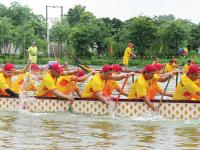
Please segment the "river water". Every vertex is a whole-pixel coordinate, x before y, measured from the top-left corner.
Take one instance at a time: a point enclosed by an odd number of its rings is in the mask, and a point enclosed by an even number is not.
[[[101,116],[80,114],[68,113],[32,113],[25,111],[19,111],[17,112],[0,112],[0,148],[3,149],[66,149],[140,149],[144,150],[153,149],[159,150],[178,149],[200,149],[200,120],[168,120],[163,118],[152,116],[141,118],[122,118],[111,116]],[[175,77],[170,83],[168,89],[169,93],[175,89]],[[128,90],[131,84],[131,78],[127,83],[125,90]],[[166,83],[160,85],[164,88]],[[85,86],[81,85],[81,89]]]

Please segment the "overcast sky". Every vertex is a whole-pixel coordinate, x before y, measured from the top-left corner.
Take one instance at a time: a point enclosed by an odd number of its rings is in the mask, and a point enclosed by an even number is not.
[[[76,5],[80,4],[86,7],[86,10],[92,12],[95,16],[100,17],[118,18],[123,21],[139,15],[146,15],[151,17],[160,15],[164,15],[173,14],[177,18],[188,19],[195,23],[200,23],[200,0],[14,0],[19,2],[23,5],[28,5],[32,9],[34,13],[43,15],[45,18],[46,12],[46,5],[51,6],[63,6],[64,14],[66,14],[68,10]],[[49,8],[49,17],[60,17],[60,8]],[[13,0],[0,0],[0,2],[8,7]]]

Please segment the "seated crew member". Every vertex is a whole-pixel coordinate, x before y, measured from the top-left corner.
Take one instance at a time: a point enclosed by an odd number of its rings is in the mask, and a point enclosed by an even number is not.
[[[183,69],[183,73],[187,73],[188,70],[190,66],[195,64],[195,61],[193,60],[188,60],[186,64],[184,65]]]
[[[45,74],[38,88],[37,87],[37,91],[36,95],[38,96],[45,97],[50,97],[55,96],[61,98],[65,98],[69,100],[73,100],[73,97],[69,96],[68,96],[64,94],[59,91],[58,90],[56,86],[57,78],[63,75],[63,76],[68,75],[70,75],[78,72],[78,70],[72,71],[63,71],[63,70],[59,64],[55,63],[50,66],[50,71]]]
[[[117,90],[117,92],[120,92],[120,87],[117,81],[115,80],[108,80],[106,83],[106,84],[103,91],[103,95],[106,96],[111,96],[114,90]],[[113,74],[118,75],[122,72],[122,68],[121,66],[117,64],[113,64],[112,67]],[[128,96],[128,93],[126,91],[122,91],[122,94],[126,96]]]
[[[11,82],[12,76],[21,74],[25,73],[28,69],[30,65],[30,63],[27,64],[24,69],[20,70],[15,70],[14,64],[8,63],[6,64],[5,64],[3,69],[2,72],[1,74],[0,72],[0,95],[8,96],[9,95],[14,97],[18,97],[19,95],[13,91],[12,92],[11,87],[12,83]]]
[[[19,94],[28,87],[28,89],[26,90],[31,91],[35,91],[37,89],[35,81],[36,80],[40,80],[42,79],[40,75],[39,77],[40,70],[39,66],[36,64],[31,64],[31,68],[30,66],[31,71],[30,74],[28,72],[22,74],[18,76],[16,80],[13,83],[11,87],[12,91],[13,91],[18,94]],[[35,80],[33,80],[32,79],[34,76],[35,78]],[[27,78],[30,81],[26,81]],[[24,83],[27,82],[29,83]],[[30,78],[29,76],[30,75]]]
[[[94,72],[93,71],[85,75],[84,71],[83,70],[79,70],[78,74],[76,75],[60,76],[57,81],[56,86],[59,91],[66,95],[70,95],[68,94],[75,92],[76,90],[76,94],[77,93],[79,97],[81,97],[81,93],[79,88],[77,84],[76,86],[76,82],[83,82],[89,78],[90,76],[94,74]]]
[[[154,111],[158,111],[157,107],[154,106],[150,101],[150,99],[154,98],[154,97],[157,92],[161,93],[163,92],[159,85],[158,86],[157,80],[154,80],[153,78],[156,71],[156,69],[154,65],[146,65],[143,70],[143,74],[142,74],[136,79],[132,85],[130,90],[128,94],[128,98],[131,99],[143,99],[146,104]]]
[[[110,99],[111,100],[109,97],[105,97],[103,94],[103,91],[105,87],[106,83],[109,80],[121,80],[125,78],[130,76],[129,74],[117,76],[112,76],[112,66],[108,65],[104,65],[102,68],[101,72],[94,75],[92,79],[90,79],[86,85],[82,93],[82,98],[96,98],[100,100],[104,103],[109,104]]]
[[[177,60],[176,59],[172,59],[169,61],[170,62],[166,64],[164,68],[164,73],[167,73],[175,71],[175,68],[177,68]]]
[[[197,82],[200,78],[200,66],[198,65],[191,65],[188,70],[187,74],[183,75],[180,80],[179,84],[178,84],[176,89],[174,93],[173,99],[176,100],[189,100],[200,99],[200,87],[194,82]]]

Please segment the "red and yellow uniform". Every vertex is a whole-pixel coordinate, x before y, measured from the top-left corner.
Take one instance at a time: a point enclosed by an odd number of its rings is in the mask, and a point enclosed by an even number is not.
[[[165,66],[164,71],[165,73],[172,72],[175,70],[176,63],[175,65],[175,63],[171,64],[167,63]]]
[[[108,80],[105,85],[103,92],[103,95],[106,96],[111,96],[114,90],[120,90],[120,87],[117,81],[113,80]]]
[[[45,96],[49,97],[54,96],[54,93],[53,95],[52,90],[56,89],[56,78],[53,78],[50,72],[48,72],[43,78],[38,88],[37,87],[37,91],[36,95],[39,96]]]
[[[86,85],[82,93],[82,97],[85,98],[95,98],[95,92],[102,91],[104,90],[105,84],[105,80],[102,79],[99,73],[97,73],[97,74],[93,76],[93,77]]]
[[[8,95],[6,91],[5,93],[5,90],[11,87],[11,77],[5,77],[3,73],[0,73],[0,95],[6,95],[7,96]]]
[[[196,93],[199,92],[200,92],[200,89],[195,82],[192,81],[187,75],[183,75],[180,82],[177,87],[174,94],[173,99],[178,100],[192,100]]]
[[[149,99],[154,99],[155,95],[159,92],[162,91],[161,87],[158,85],[157,80],[153,79],[150,80],[146,80],[143,75],[141,75],[137,78],[139,79],[136,79],[134,83],[132,84],[131,89],[128,94],[128,98],[131,99],[137,99],[142,97],[145,96],[149,97]]]
[[[129,59],[132,52],[130,47],[127,47],[125,50],[123,58],[123,64],[127,66],[128,66],[129,62]]]
[[[60,76],[57,80],[56,86],[59,91],[66,95],[68,95],[74,91],[75,90],[75,91],[79,89],[79,88],[76,84],[76,86],[74,90],[75,82],[76,81],[72,81],[72,76]]]
[[[27,75],[28,77],[28,73],[24,73],[24,74],[19,75],[12,85],[11,88],[12,91],[16,93],[20,94],[21,90],[21,87],[24,83],[25,82],[24,79],[25,78],[27,77],[28,79]],[[36,89],[36,84],[34,80],[30,80],[28,84],[28,91],[35,91]],[[30,79],[32,76],[33,75],[30,75]]]

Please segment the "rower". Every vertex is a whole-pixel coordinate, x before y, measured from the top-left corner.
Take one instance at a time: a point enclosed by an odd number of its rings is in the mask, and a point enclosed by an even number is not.
[[[106,83],[106,84],[103,91],[103,95],[107,97],[112,95],[113,91],[116,90],[120,93],[120,87],[117,81],[113,80],[108,80]],[[117,64],[113,64],[112,67],[113,74],[118,75],[122,72],[122,68],[121,66]],[[122,91],[122,93],[124,96],[128,96],[128,93],[126,91]]]
[[[157,107],[154,106],[150,101],[150,99],[154,98],[155,94],[158,92],[162,93],[163,92],[159,85],[158,86],[157,80],[153,80],[154,75],[156,71],[156,70],[155,66],[150,64],[151,65],[146,65],[142,71],[144,73],[140,75],[134,82],[131,87],[131,89],[128,94],[128,98],[131,99],[143,99],[146,104],[154,111],[158,111]]]
[[[29,84],[27,85],[28,87],[28,91],[36,91],[36,85],[35,80],[41,80],[41,76],[39,76],[40,71],[40,67],[36,64],[31,64],[30,70],[31,70],[30,74],[27,72],[20,75],[19,75],[12,85],[11,89],[13,89],[11,90],[18,94],[22,93],[20,92],[26,89],[25,84]],[[30,75],[30,79],[29,83],[25,83],[25,80],[23,79],[28,78],[29,74]],[[33,81],[33,76],[36,79],[34,80]]]
[[[184,65],[183,70],[184,74],[185,72],[186,74],[190,66],[195,64],[195,61],[193,60],[188,60],[186,64]]]
[[[177,63],[177,59],[172,59],[169,61],[170,62],[166,64],[164,68],[164,73],[172,72],[176,70],[174,69],[178,67]]]
[[[200,99],[200,87],[194,82],[197,82],[200,78],[200,66],[198,65],[191,65],[188,70],[187,74],[183,75],[175,91],[173,98],[175,100],[189,100]]]
[[[12,82],[11,84],[11,82],[12,76],[16,75],[23,74],[27,71],[30,65],[30,61],[25,67],[24,69],[20,70],[15,70],[15,68],[14,64],[9,63],[5,64],[3,69],[2,72],[1,74],[0,72],[0,95],[8,96],[9,95],[14,97],[18,97],[19,95],[11,89]]]
[[[37,90],[37,94],[35,95],[42,97],[50,97],[55,96],[61,98],[65,98],[69,100],[73,100],[73,97],[69,96],[68,96],[64,94],[59,91],[58,90],[56,86],[57,78],[61,76],[71,75],[78,72],[78,70],[70,71],[63,71],[63,70],[59,64],[55,63],[51,65],[50,66],[50,71],[47,72],[44,76]]]
[[[83,82],[87,80],[90,76],[94,74],[94,71],[91,72],[85,75],[84,71],[83,70],[79,70],[78,74],[75,76],[76,75],[60,76],[58,79],[56,85],[57,89],[61,92],[66,95],[68,95],[73,92],[75,91],[73,90],[75,90],[78,96],[81,97],[81,93],[79,88],[76,84],[76,82]]]
[[[113,75],[112,77],[112,66],[110,65],[104,65],[102,68],[100,73],[95,74],[91,80],[87,83],[82,93],[82,98],[96,98],[100,100],[104,103],[109,104],[111,99],[110,97],[106,97],[103,95],[103,91],[105,87],[107,81],[108,82],[110,80],[121,80],[125,78],[130,76],[129,74],[121,75]]]

